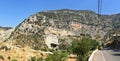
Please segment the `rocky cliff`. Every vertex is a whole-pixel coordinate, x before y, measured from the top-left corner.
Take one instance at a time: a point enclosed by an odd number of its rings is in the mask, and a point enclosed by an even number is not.
[[[26,19],[20,24],[16,27],[14,31],[9,38],[10,40],[14,40],[15,41],[19,44],[23,46],[29,46],[35,49],[39,49],[48,48],[48,47],[52,49],[52,48],[56,47],[57,48],[56,46],[60,45],[60,43],[61,39],[65,39],[70,42],[69,43],[67,42],[65,43],[69,44],[71,41],[69,37],[71,36],[78,37],[82,36],[89,37],[93,39],[101,40],[104,39],[105,35],[109,33],[113,30],[114,27],[119,27],[120,17],[119,13],[116,17],[116,15],[100,15],[98,19],[98,15],[94,12],[85,10],[74,10],[64,9],[60,10],[56,10],[41,12],[39,12],[35,14],[30,16]]]
[[[10,37],[10,35],[14,29],[11,27],[1,27],[0,25],[0,42],[1,42],[5,40],[9,37]]]

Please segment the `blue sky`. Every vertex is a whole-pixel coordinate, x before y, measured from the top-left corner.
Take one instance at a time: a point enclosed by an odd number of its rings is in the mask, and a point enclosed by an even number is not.
[[[53,10],[62,9],[66,8],[76,10],[91,10],[96,12],[97,14],[97,1],[99,0],[0,0],[0,26],[9,26],[14,27],[16,26],[20,23],[26,18],[31,15],[37,12],[48,10]],[[102,14],[113,14],[120,13],[120,0],[103,0],[102,7]]]

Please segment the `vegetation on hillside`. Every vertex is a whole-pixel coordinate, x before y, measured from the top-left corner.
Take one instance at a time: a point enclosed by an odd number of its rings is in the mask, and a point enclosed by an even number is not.
[[[53,51],[53,54],[48,55],[46,59],[41,59],[43,58],[39,59],[39,60],[51,61],[66,61],[68,58],[70,54],[72,54],[77,55],[77,59],[76,57],[77,61],[87,61],[88,58],[94,49],[95,50],[98,46],[98,42],[97,42],[94,40],[88,38],[84,38],[82,39],[74,39],[71,46],[67,47],[66,48],[65,50],[61,49],[63,50],[57,50]],[[32,60],[35,61],[33,60],[38,60],[38,59],[37,59],[34,57],[32,57]]]

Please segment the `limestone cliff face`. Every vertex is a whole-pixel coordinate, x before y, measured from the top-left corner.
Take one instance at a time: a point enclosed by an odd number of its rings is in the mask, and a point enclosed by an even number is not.
[[[98,18],[97,14],[91,11],[86,11],[72,10],[64,9],[62,10],[56,10],[43,12],[39,12],[35,14],[30,16],[26,19],[20,24],[16,27],[13,33],[11,34],[10,39],[17,41],[17,43],[23,46],[29,46],[36,49],[49,48],[47,47],[52,48],[51,45],[51,43],[53,43],[57,45],[59,45],[59,39],[62,38],[67,38],[69,36],[79,36],[83,35],[87,37],[92,37],[90,38],[94,39],[98,38],[98,37],[95,36],[99,36],[99,38],[99,39],[103,39],[104,37],[108,32],[109,31],[113,29],[112,26],[113,28],[113,19],[109,16],[105,15],[101,16]]]
[[[14,29],[10,27],[0,27],[0,42],[4,41],[9,37],[12,32],[13,30],[14,32]]]

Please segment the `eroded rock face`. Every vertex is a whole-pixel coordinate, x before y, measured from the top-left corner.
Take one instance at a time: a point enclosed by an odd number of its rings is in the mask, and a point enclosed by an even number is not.
[[[57,44],[61,43],[59,41],[60,38],[65,38],[69,36],[82,36],[80,35],[87,37],[91,37],[93,39],[100,38],[98,39],[103,39],[106,34],[111,30],[114,28],[112,28],[113,26],[113,21],[112,17],[105,15],[107,16],[103,16],[101,15],[99,19],[97,16],[97,14],[91,11],[84,11],[72,10],[64,9],[62,10],[50,11],[44,12],[40,12],[33,15],[32,15],[26,19],[20,24],[16,27],[13,33],[11,34],[10,39],[12,39],[16,41],[17,41],[17,43],[23,46],[31,46],[29,47],[37,49],[48,48],[52,48],[51,45],[51,43]]]
[[[54,49],[58,46],[56,45],[59,45],[58,41],[58,37],[56,35],[50,34],[46,36],[45,41],[45,42],[48,47],[48,48],[53,49]]]
[[[15,29],[9,28],[7,30],[7,27],[3,27],[5,28],[0,28],[0,42],[5,41],[10,35],[14,30]]]

